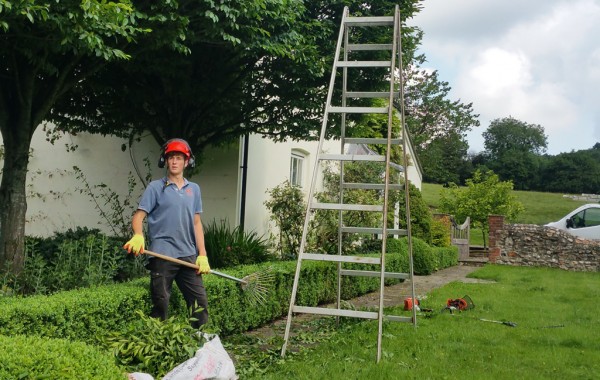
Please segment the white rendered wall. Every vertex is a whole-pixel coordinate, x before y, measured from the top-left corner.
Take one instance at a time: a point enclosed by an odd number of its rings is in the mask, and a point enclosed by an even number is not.
[[[306,197],[309,192],[317,149],[318,141],[292,141],[276,143],[253,134],[250,138],[248,153],[248,168],[246,214],[245,231],[256,231],[259,235],[272,233],[276,233],[275,224],[269,221],[270,215],[264,204],[270,197],[269,191],[289,179],[290,169],[290,161],[292,150],[297,149],[306,152],[303,169],[302,186]],[[323,150],[333,152],[335,148],[339,151],[339,142],[326,142]],[[320,183],[321,176],[319,174],[317,183]]]
[[[210,224],[214,220],[218,225],[221,221],[225,221],[230,225],[232,229],[237,225],[239,216],[238,201],[237,190],[238,192],[238,163],[239,147],[237,143],[230,146],[215,148],[208,148],[204,154],[202,160],[198,166],[198,173],[193,175],[189,179],[199,184],[202,193],[203,211],[201,218],[204,225]]]
[[[85,188],[85,180],[92,187],[101,184],[107,184],[106,188],[124,196],[128,193],[128,175],[135,172],[130,155],[131,152],[145,174],[142,158],[149,157],[155,168],[156,156],[159,149],[153,140],[145,139],[135,147],[133,152],[120,150],[122,145],[127,143],[126,139],[82,133],[75,136],[66,135],[58,139],[53,145],[46,141],[45,134],[39,127],[32,140],[27,180],[27,195],[26,234],[32,236],[46,236],[72,228],[80,227],[99,228],[104,232],[112,233],[107,223],[102,219],[96,205],[107,212],[111,209],[101,197],[91,198],[88,194],[83,194],[79,191]],[[135,187],[135,194],[141,194],[143,187],[139,182]],[[82,171],[84,178],[78,178],[74,165]],[[75,151],[69,151],[65,145],[77,145]],[[94,194],[100,195],[100,190],[93,189]]]
[[[30,236],[49,236],[57,232],[63,232],[70,228],[82,227],[97,228],[109,234],[113,233],[107,221],[101,217],[96,207],[100,207],[106,212],[110,212],[110,206],[101,198],[99,189],[94,189],[95,199],[79,191],[86,187],[82,178],[77,178],[76,165],[83,172],[85,179],[92,188],[97,185],[106,184],[106,189],[116,192],[122,201],[128,193],[128,177],[131,172],[138,181],[133,162],[135,161],[144,177],[149,169],[154,180],[165,176],[165,171],[157,167],[160,148],[152,138],[147,137],[134,144],[131,150],[122,151],[121,146],[128,143],[126,139],[84,133],[62,136],[53,145],[46,141],[46,135],[39,127],[32,139],[30,160],[28,168],[27,185],[27,209],[25,233]],[[196,182],[201,186],[204,211],[202,217],[203,222],[208,223],[214,219],[236,222],[237,176],[237,145],[229,148],[208,149],[206,157],[190,180]],[[142,182],[138,182],[132,194],[132,202],[135,209],[143,190]],[[68,151],[67,146],[78,146],[74,151]],[[146,167],[144,161],[146,157],[151,165]],[[130,220],[130,215],[124,215],[126,219]]]

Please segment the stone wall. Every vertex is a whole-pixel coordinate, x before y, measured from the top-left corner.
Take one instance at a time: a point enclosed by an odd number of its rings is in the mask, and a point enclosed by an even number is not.
[[[600,271],[600,241],[585,240],[576,237],[566,232],[553,228],[527,224],[504,224],[504,216],[490,215],[489,220],[490,231],[489,236],[490,247],[489,262],[499,264],[521,266],[553,267],[571,271],[590,271],[595,272]]]

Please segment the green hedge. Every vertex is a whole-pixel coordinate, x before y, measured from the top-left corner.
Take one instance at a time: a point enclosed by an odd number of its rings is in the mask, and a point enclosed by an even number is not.
[[[135,317],[135,310],[149,312],[151,305],[148,287],[148,277],[127,283],[102,286],[62,292],[51,296],[35,296],[23,298],[0,298],[0,333],[5,335],[22,334],[94,342],[107,331],[122,331]],[[236,282],[215,276],[204,276],[209,300],[210,323],[205,328],[224,335],[241,332],[260,326],[287,313],[296,263],[290,261],[230,268],[227,273],[240,278],[270,266],[274,281],[264,305],[254,305],[240,288]],[[334,301],[336,297],[336,264],[317,261],[303,261],[300,284],[296,303],[308,306]],[[420,239],[413,238],[414,273],[418,275],[430,274],[442,268],[457,265],[458,253],[455,247],[430,247]],[[345,277],[342,284],[342,298],[349,299],[378,289],[379,281],[376,277]],[[386,272],[408,272],[408,257],[406,251],[406,239],[401,239],[399,246],[403,248],[400,253],[391,253],[386,256]],[[171,308],[174,314],[187,315],[185,304],[175,286]],[[378,265],[350,264],[347,269],[380,270]],[[386,280],[387,285],[394,280]],[[379,254],[370,254],[375,257]]]
[[[134,313],[136,309],[150,311],[150,299],[147,279],[140,279],[127,283],[86,288],[62,292],[49,296],[42,295],[20,298],[6,298],[0,302],[0,334],[7,335],[24,334],[90,342],[94,342],[107,331],[113,331],[122,329],[135,317]]]
[[[73,342],[63,339],[53,339],[18,335],[10,337],[0,335],[0,379],[6,380],[17,379],[56,379],[67,380],[72,379],[125,380],[127,376],[125,371],[117,366],[112,355],[97,348],[81,342]]]

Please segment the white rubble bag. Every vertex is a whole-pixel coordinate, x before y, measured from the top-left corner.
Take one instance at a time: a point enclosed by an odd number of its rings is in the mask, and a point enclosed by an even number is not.
[[[218,335],[214,334],[201,333],[204,337],[206,341],[202,347],[196,352],[195,356],[180,364],[164,376],[162,380],[202,380],[206,379],[223,380],[238,380],[233,362],[223,346]]]

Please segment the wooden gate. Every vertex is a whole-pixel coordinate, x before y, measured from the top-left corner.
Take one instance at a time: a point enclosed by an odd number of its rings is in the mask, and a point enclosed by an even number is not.
[[[470,217],[466,218],[465,222],[460,225],[459,226],[453,216],[450,216],[451,226],[451,244],[457,246],[459,251],[459,260],[465,259],[469,259],[469,255],[470,223]]]

